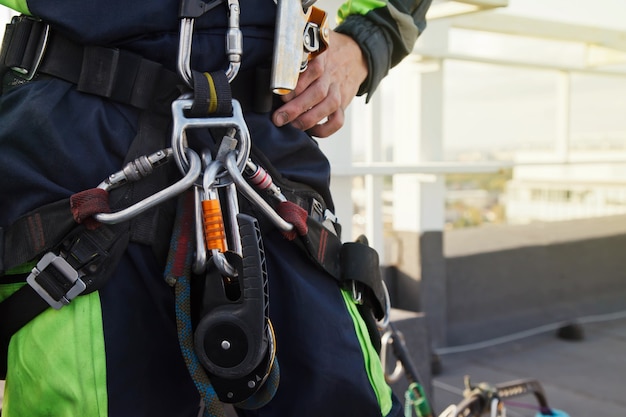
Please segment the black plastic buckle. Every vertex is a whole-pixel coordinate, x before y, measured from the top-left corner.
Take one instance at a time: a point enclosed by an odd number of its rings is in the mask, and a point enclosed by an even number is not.
[[[78,272],[63,258],[49,251],[37,264],[27,278],[27,283],[53,308],[57,310],[61,308],[83,292],[86,288],[86,284],[81,280]]]
[[[21,16],[13,17],[11,24],[14,25],[10,48],[5,59],[9,67],[21,77],[28,81],[32,80],[35,76],[42,62],[48,43],[50,32],[50,26],[40,20],[27,16]]]

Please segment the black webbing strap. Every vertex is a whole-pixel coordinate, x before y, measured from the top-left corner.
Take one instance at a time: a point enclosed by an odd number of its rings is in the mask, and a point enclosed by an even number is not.
[[[224,71],[209,72],[202,73],[194,70],[192,74],[194,88],[193,97],[193,103],[190,112],[190,117],[225,116],[231,116],[233,111],[232,102],[232,95],[230,85]]]
[[[43,22],[26,16],[17,16],[7,27],[3,41],[3,48],[1,66],[12,69],[28,79],[40,74],[46,74],[76,84],[78,91],[103,97],[144,110],[148,109],[169,115],[171,101],[179,95],[179,78],[175,73],[164,68],[161,64],[145,59],[139,55],[116,48],[81,45],[69,39]]]
[[[8,45],[9,41],[13,36],[14,27],[7,23],[3,38],[2,45],[0,49],[0,79],[2,79],[8,68],[4,63],[6,62],[6,57],[8,49]]]
[[[39,314],[49,307],[48,303],[38,296],[30,286],[26,285],[11,295],[8,299],[0,303],[0,314],[3,319],[0,323],[0,379],[6,379],[8,350],[11,337],[25,324],[29,322],[30,318],[24,317],[23,312],[34,312],[35,316]]]
[[[385,316],[385,290],[383,286],[378,254],[374,249],[365,244],[357,242],[343,242],[323,224],[309,216],[307,220],[308,231],[305,235],[299,236],[299,240],[305,250],[312,259],[339,282],[344,289],[361,294],[361,298],[354,294],[355,298],[360,298],[363,303],[371,308],[375,317],[380,320]]]
[[[324,218],[324,212],[328,207],[325,202],[330,200],[330,194],[322,195],[308,185],[289,180],[282,175],[253,143],[251,154],[254,161],[266,169],[287,200],[300,208],[304,212],[306,227],[302,227],[294,241],[314,262],[338,281],[341,286],[347,290],[361,293],[362,302],[371,309],[377,319],[382,319],[386,313],[386,292],[383,285],[377,252],[365,243],[358,242],[342,243],[341,238],[341,226]],[[241,209],[250,211],[259,221],[262,230],[269,230],[273,227],[270,221],[259,211],[255,211],[254,206],[241,201]],[[268,195],[261,194],[269,204],[275,203]]]
[[[144,110],[149,110],[170,116],[170,103],[179,96],[182,86],[179,77],[172,71],[167,70],[160,64],[143,58],[136,54],[116,48],[97,46],[84,46],[67,38],[43,22],[26,16],[17,16],[7,25],[0,54],[0,78],[9,69],[13,69],[22,82],[42,74],[52,76],[76,84],[78,91],[103,97]],[[281,103],[279,98],[271,94],[270,87],[271,68],[259,67],[251,70],[242,70],[231,84],[232,96],[238,100],[245,111],[252,111],[260,113],[268,112]],[[226,77],[218,71],[210,74],[216,82],[217,89],[229,85],[221,80]],[[226,95],[219,91],[217,96],[225,98],[218,103],[229,105],[226,100]],[[201,83],[195,82],[196,73],[194,77],[194,90],[204,88]],[[220,108],[216,114],[230,114],[229,109]],[[204,78],[204,73],[197,73]]]
[[[29,276],[29,282],[0,303],[0,342],[0,380],[6,371],[6,357],[11,336],[27,323],[51,306],[59,308],[77,295],[89,293],[101,288],[109,278],[130,240],[153,246],[156,255],[164,258],[171,229],[172,208],[166,203],[126,222],[115,225],[100,225],[94,229],[78,224],[72,211],[72,199],[65,199],[41,207],[20,217],[9,227],[3,230],[4,239],[0,240],[0,277],[6,272],[33,260],[38,261],[38,274]],[[127,162],[139,156],[151,153],[162,148],[166,139],[167,118],[160,117],[148,111],[142,111],[137,134],[132,143],[126,158]],[[113,191],[109,196],[109,205],[114,208],[134,203],[163,188],[170,178],[170,172],[163,167],[151,174],[151,179],[137,182]],[[75,273],[80,276],[79,282],[72,281]],[[46,265],[45,259],[53,259],[52,263]],[[84,284],[84,290],[77,287]]]
[[[169,241],[175,215],[176,205],[175,200],[172,199],[146,211],[131,219],[131,241],[151,246],[158,261],[164,264],[169,248]],[[137,133],[131,144],[124,161],[124,165],[142,156],[151,154],[166,147],[170,138],[168,131],[169,118],[145,111],[140,114]],[[153,171],[149,177],[136,182],[128,183],[122,188],[112,190],[110,198],[111,208],[124,207],[153,195],[171,184],[180,174],[175,164],[166,164]]]
[[[27,279],[27,284],[0,303],[0,317],[4,318],[0,323],[0,379],[4,377],[6,370],[6,357],[11,336],[36,316],[51,306],[58,309],[67,304],[78,295],[96,291],[104,285],[114,270],[121,256],[128,244],[129,236],[129,226],[127,222],[111,226],[103,225],[94,229],[88,229],[80,224],[41,258]],[[4,250],[11,255],[12,251],[10,247]],[[30,251],[37,251],[32,246]]]

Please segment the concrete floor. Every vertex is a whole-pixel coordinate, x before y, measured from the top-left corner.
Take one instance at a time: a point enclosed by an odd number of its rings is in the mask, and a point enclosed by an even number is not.
[[[464,375],[469,375],[474,385],[483,382],[494,384],[517,379],[536,378],[544,388],[550,407],[567,412],[572,417],[626,417],[626,312],[601,317],[597,317],[582,326],[584,339],[576,341],[559,339],[552,331],[493,346],[461,353],[452,353],[441,355],[442,372],[433,377],[433,405],[436,413],[440,413],[450,404],[460,402]],[[537,411],[517,406],[507,406],[507,416],[535,416]],[[511,400],[525,405],[535,405],[534,397],[525,396]]]

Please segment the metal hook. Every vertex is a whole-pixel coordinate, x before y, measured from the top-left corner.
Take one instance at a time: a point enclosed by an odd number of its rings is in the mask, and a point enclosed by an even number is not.
[[[188,86],[193,89],[192,72],[190,64],[191,60],[192,42],[195,23],[195,19],[199,17],[218,5],[222,0],[217,0],[209,3],[189,1],[182,1],[180,16],[181,16],[177,65],[178,74]],[[241,58],[243,51],[243,37],[239,23],[240,9],[238,0],[228,0],[228,8],[229,24],[226,36],[226,51],[229,61],[229,66],[226,72],[227,79],[230,83],[237,76],[241,63]]]
[[[193,88],[192,75],[190,63],[191,52],[193,31],[195,19],[191,18],[182,18],[180,24],[180,29],[179,42],[177,66],[178,73],[188,87]]]
[[[392,343],[394,343],[393,337],[393,333],[390,329],[389,331],[385,332],[381,338],[381,345],[380,358],[382,365],[383,371],[385,378],[388,383],[393,383],[397,382],[400,378],[402,374],[403,370],[403,366],[401,361],[397,358],[395,367],[392,373],[388,375],[387,368],[387,350],[389,345],[390,347]]]
[[[193,272],[198,275],[204,273],[206,269],[207,259],[207,252],[203,230],[200,226],[202,223],[202,209],[201,205],[202,197],[202,191],[200,187],[196,185],[194,188],[194,205],[195,209],[194,211],[195,231],[196,249],[195,258],[192,267]]]
[[[383,318],[378,323],[378,327],[381,329],[385,329],[388,327],[390,320],[391,307],[391,303],[388,288],[384,280],[383,279],[382,283],[385,299],[385,313]]]
[[[239,26],[240,6],[238,0],[228,0],[229,22],[229,28],[226,37],[226,53],[229,59],[229,66],[226,71],[226,75],[229,82],[232,82],[237,75],[239,71],[241,63],[241,58],[243,51],[243,36]]]
[[[201,170],[201,166],[200,157],[192,150],[188,148],[185,151],[190,161],[189,169],[186,174],[182,179],[166,188],[126,208],[114,213],[101,213],[94,215],[94,218],[101,223],[110,224],[116,224],[130,219],[159,204],[183,192],[192,186],[200,174]],[[97,187],[108,191],[117,186],[121,185],[121,182],[115,186],[105,180]],[[124,170],[115,174],[123,174]],[[140,178],[141,176],[132,179],[134,180]],[[127,176],[125,180],[129,180]]]
[[[246,181],[240,171],[233,151],[226,156],[226,157],[224,162],[232,179],[238,188],[239,191],[241,192],[266,215],[279,230],[286,232],[292,231],[294,227],[292,224],[284,220]]]

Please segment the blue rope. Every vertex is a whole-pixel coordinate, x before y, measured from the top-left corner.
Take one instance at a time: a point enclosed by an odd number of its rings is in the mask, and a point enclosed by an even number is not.
[[[190,267],[192,260],[193,249],[191,236],[193,236],[193,194],[188,192],[179,200],[176,219],[170,245],[170,250],[165,271],[165,279],[170,285],[174,284],[175,294],[175,308],[179,342],[183,357],[192,379],[204,402],[204,417],[224,417],[224,409],[194,351],[193,333],[190,310]]]

